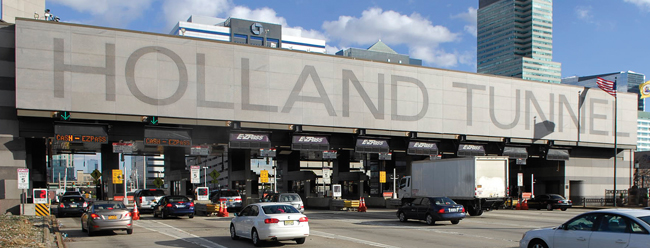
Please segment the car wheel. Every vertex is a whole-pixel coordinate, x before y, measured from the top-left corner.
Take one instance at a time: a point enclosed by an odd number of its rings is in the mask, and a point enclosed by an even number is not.
[[[299,238],[295,240],[297,244],[304,244],[306,239],[307,238]]]
[[[189,216],[190,219],[194,218],[194,216],[195,215],[191,214]]]
[[[251,238],[254,245],[255,246],[257,247],[262,245],[263,241],[260,240],[259,237],[258,233],[256,229],[253,229]]]
[[[127,229],[126,233],[127,231],[127,235],[128,233],[129,235],[133,233],[133,229]]]
[[[432,216],[433,215],[427,214],[425,220],[428,225],[434,225],[435,223],[435,221]]]
[[[407,222],[408,220],[403,212],[400,212],[398,216],[400,221],[403,222]]]
[[[161,218],[166,219],[169,217],[168,214],[165,213],[165,211],[161,211]]]
[[[561,208],[561,211],[566,211],[568,209],[566,208]]]
[[[552,211],[553,209],[552,204],[547,204],[547,208],[546,206],[547,211]]]
[[[455,224],[459,224],[460,220],[451,220],[451,223],[455,225]]]
[[[230,233],[231,239],[236,240],[240,238],[236,235],[236,231],[234,225],[231,224],[230,229]]]
[[[156,218],[158,217],[158,215],[154,209],[153,213],[153,217]]]
[[[533,241],[529,243],[528,248],[548,248],[548,246],[544,241],[540,240],[533,240]]]

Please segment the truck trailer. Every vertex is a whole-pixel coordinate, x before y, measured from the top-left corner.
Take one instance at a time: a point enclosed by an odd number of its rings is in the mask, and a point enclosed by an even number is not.
[[[498,208],[504,204],[508,196],[508,156],[477,156],[475,157],[416,161],[412,163],[411,176],[405,176],[400,179],[398,198],[408,198],[422,196],[445,196],[464,206],[467,212],[472,216],[480,216],[483,212]]]

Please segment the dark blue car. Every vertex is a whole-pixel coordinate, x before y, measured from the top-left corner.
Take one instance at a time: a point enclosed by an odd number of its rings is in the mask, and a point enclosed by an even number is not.
[[[463,206],[446,197],[417,197],[415,198],[403,198],[402,201],[403,205],[397,210],[397,216],[401,222],[405,222],[411,219],[424,220],[427,224],[432,225],[437,221],[451,221],[452,224],[457,224],[467,215]]]
[[[154,207],[153,214],[154,217],[158,217],[167,218],[170,216],[187,216],[190,218],[194,218],[194,203],[186,196],[175,195],[173,196],[165,196],[160,199]]]

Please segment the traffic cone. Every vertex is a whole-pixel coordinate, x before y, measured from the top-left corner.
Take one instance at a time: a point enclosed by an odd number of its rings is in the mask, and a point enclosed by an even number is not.
[[[521,203],[518,201],[516,205],[515,210],[521,210]]]
[[[132,214],[132,220],[138,220],[140,219],[139,212],[137,206],[136,202],[135,204],[134,202],[134,208]]]
[[[224,206],[223,202],[220,202],[219,207],[219,211],[218,209],[217,216],[220,217],[224,217],[224,212],[223,214]]]
[[[229,217],[229,212],[227,211],[227,207],[225,203],[223,205],[223,210],[222,214],[223,216],[221,217]]]
[[[362,198],[360,198],[360,204],[359,202],[358,212],[366,212],[367,208],[365,204],[365,200],[362,196]]]
[[[521,207],[523,211],[524,210],[528,210],[529,209],[528,207],[527,200],[523,200],[525,201],[523,202]]]

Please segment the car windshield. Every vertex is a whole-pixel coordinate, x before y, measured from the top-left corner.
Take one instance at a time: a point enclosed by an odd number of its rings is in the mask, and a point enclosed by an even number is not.
[[[164,196],[164,192],[160,190],[146,190],[142,191],[142,196]]]
[[[267,206],[263,206],[262,208],[265,214],[274,214],[293,213],[300,213],[297,209],[289,205],[269,205]]]
[[[647,223],[650,224],[650,216],[642,216],[640,217],[636,217]]]
[[[549,195],[551,199],[556,200],[562,200],[565,198],[559,195]]]
[[[84,198],[80,197],[66,197],[62,198],[61,202],[66,203],[74,203],[85,202]]]
[[[452,199],[445,197],[436,197],[432,199],[435,204],[438,205],[447,205],[456,204]]]
[[[126,208],[124,204],[120,203],[100,203],[102,204],[97,204],[95,205],[95,209],[102,210],[122,209],[124,209]]]
[[[235,191],[221,191],[221,197],[235,197],[240,195]]]
[[[287,195],[282,195],[279,197],[279,201],[282,202],[286,202],[301,201],[301,199],[299,195],[295,194],[291,194]]]
[[[168,200],[170,202],[189,202],[189,198],[181,196],[177,196],[179,197],[169,197]]]

